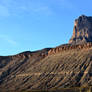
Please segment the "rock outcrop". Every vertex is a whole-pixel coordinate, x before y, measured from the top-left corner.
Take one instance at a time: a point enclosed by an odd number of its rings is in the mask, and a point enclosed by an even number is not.
[[[79,50],[92,48],[92,42],[86,42],[88,43],[78,44],[73,45],[71,44],[67,44],[59,46],[55,48],[50,49],[48,52],[48,56],[53,54],[60,53],[64,51],[75,50]]]
[[[73,34],[69,42],[71,44],[79,44],[88,42],[92,42],[92,17],[88,17],[84,15],[81,16],[77,19],[75,21],[73,30]]]

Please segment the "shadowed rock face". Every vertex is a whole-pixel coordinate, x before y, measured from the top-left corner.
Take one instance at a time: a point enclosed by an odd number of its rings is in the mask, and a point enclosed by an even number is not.
[[[73,30],[73,34],[69,42],[71,44],[72,43],[73,44],[77,44],[89,42],[92,42],[92,17],[88,17],[84,15],[81,16],[77,19],[75,21]]]

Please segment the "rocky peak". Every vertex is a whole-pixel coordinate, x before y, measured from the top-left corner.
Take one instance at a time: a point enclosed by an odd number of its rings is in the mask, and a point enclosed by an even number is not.
[[[92,42],[92,17],[84,16],[86,15],[81,15],[81,17],[80,15],[78,19],[75,19],[73,31],[73,34],[70,40],[69,41],[70,44],[77,44],[89,42]]]

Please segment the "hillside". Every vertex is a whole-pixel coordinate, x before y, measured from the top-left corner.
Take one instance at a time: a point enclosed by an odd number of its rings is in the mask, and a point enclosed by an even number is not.
[[[85,85],[90,86],[92,85],[92,80],[91,76],[92,76],[91,72],[92,64],[92,46],[88,47],[86,47],[81,49],[77,48],[73,49],[60,51],[50,55],[46,52],[48,52],[52,49],[46,49],[41,51],[33,52],[26,52],[18,54],[19,55],[4,57],[0,57],[0,88],[6,90],[4,89],[13,90],[41,90],[61,88],[72,87],[76,87]],[[42,51],[44,53],[41,55]],[[61,45],[59,48],[62,47]],[[66,47],[66,45],[63,46]],[[43,54],[45,53],[46,55]]]

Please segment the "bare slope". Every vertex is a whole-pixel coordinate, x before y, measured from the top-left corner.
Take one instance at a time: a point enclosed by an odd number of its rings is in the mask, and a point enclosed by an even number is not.
[[[81,86],[85,85],[88,86],[92,85],[92,64],[92,46],[89,47],[80,49],[78,48],[67,50],[62,50],[53,54],[48,54],[48,51],[52,50],[50,49],[46,49],[41,51],[33,52],[26,52],[16,55],[17,56],[0,57],[0,88],[4,90],[15,90],[19,91],[24,90],[33,90],[52,89],[56,89],[68,87],[74,87]],[[67,47],[66,45],[63,47]],[[61,45],[60,47],[62,47]]]

